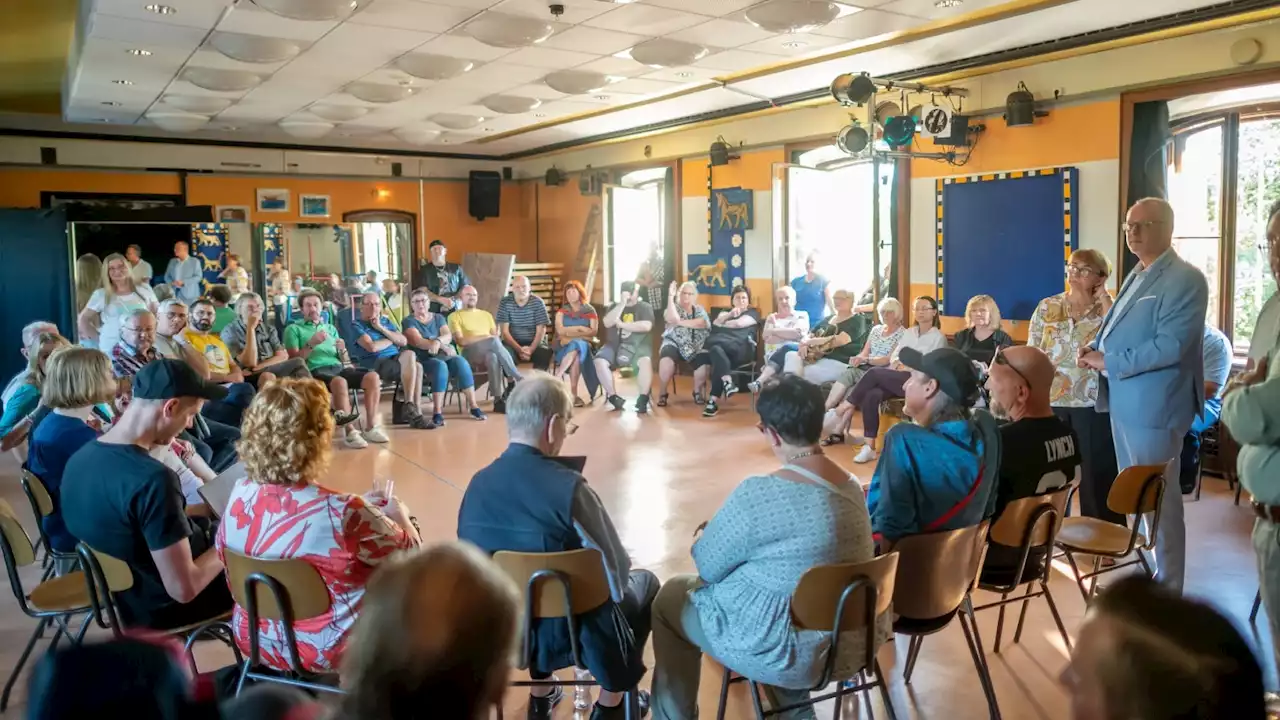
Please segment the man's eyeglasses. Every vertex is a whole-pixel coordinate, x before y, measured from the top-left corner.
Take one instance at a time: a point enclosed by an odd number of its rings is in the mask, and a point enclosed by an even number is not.
[[[1127,222],[1121,223],[1120,228],[1123,233],[1130,234],[1135,234],[1140,231],[1148,229],[1154,226],[1162,224],[1162,221],[1143,221],[1139,222]]]
[[[1006,356],[1002,353],[1001,349],[997,349],[993,357],[993,363],[1007,367],[1017,374],[1022,381],[1030,388],[1031,384],[1027,377],[1015,366],[1009,362]]]
[[[144,329],[140,329],[136,327],[127,325],[122,328],[141,337],[145,337],[154,336],[156,332],[154,328]]]

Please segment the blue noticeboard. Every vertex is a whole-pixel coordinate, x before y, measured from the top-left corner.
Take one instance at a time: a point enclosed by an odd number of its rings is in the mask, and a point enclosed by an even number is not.
[[[1056,168],[942,179],[936,185],[936,288],[943,315],[962,317],[967,301],[976,294],[992,295],[1004,319],[1029,321],[1040,299],[1063,292],[1066,260],[1078,245],[1078,169],[1071,167]]]

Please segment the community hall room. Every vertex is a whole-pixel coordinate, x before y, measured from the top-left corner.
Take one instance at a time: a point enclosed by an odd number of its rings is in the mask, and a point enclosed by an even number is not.
[[[57,720],[88,717],[382,720],[808,718],[952,720],[1264,720],[1280,713],[1280,3],[1262,0],[5,0],[0,7],[0,541],[8,586],[0,603],[0,717]]]

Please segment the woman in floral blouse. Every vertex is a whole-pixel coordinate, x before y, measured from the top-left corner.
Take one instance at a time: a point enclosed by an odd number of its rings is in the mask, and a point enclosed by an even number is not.
[[[674,282],[670,284],[668,301],[664,316],[666,325],[659,351],[659,374],[662,391],[657,402],[657,406],[664,407],[668,404],[668,387],[676,372],[678,361],[690,362],[695,354],[700,351],[708,335],[711,322],[706,310],[697,303],[697,284],[691,281],[678,285]],[[706,397],[700,394],[702,389],[695,387],[694,400],[699,405],[706,403]]]
[[[420,546],[421,540],[403,503],[394,497],[350,495],[333,491],[317,484],[329,465],[335,423],[329,411],[329,392],[315,379],[280,379],[261,388],[245,414],[238,449],[249,476],[235,484],[216,542],[221,558],[228,550],[259,559],[302,559],[313,565],[329,590],[332,605],[326,613],[312,618],[299,618],[293,623],[303,669],[319,673],[335,673],[363,600],[366,584],[376,568],[395,552]],[[263,662],[274,670],[290,669],[282,624],[264,619],[259,626]],[[250,628],[244,607],[236,606],[232,623],[238,646],[247,653]]]
[[[1106,500],[1118,470],[1109,414],[1095,410],[1099,380],[1097,371],[1077,366],[1078,351],[1095,337],[1113,300],[1105,289],[1112,263],[1103,253],[1090,249],[1074,251],[1068,262],[1068,291],[1045,299],[1038,304],[1030,323],[1028,345],[1042,349],[1054,364],[1057,372],[1051,391],[1051,404],[1056,415],[1074,430],[1080,444],[1081,468],[1080,502],[1082,514],[1125,525],[1125,517],[1108,509]]]

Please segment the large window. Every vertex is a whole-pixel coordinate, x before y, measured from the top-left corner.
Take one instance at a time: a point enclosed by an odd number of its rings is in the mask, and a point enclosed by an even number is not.
[[[1280,196],[1280,111],[1244,113],[1229,111],[1201,117],[1177,125],[1170,155],[1169,195],[1177,214],[1174,243],[1178,254],[1201,269],[1209,281],[1209,305],[1206,321],[1229,333],[1238,354],[1248,350],[1256,319],[1265,300],[1277,291],[1268,263],[1265,232],[1267,210]]]

